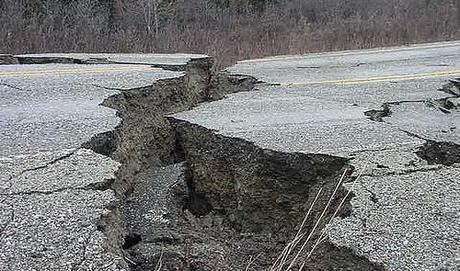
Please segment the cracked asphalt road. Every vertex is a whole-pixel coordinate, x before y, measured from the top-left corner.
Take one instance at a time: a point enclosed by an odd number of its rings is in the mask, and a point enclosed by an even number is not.
[[[192,110],[172,115],[173,117],[203,126],[226,136],[241,138],[252,142],[261,147],[286,152],[323,153],[351,158],[350,162],[363,176],[347,187],[356,194],[351,203],[353,208],[352,216],[342,219],[336,219],[329,227],[329,238],[335,245],[349,247],[358,255],[381,264],[389,270],[460,270],[460,172],[458,163],[451,166],[439,165],[430,165],[415,154],[427,140],[460,144],[460,112],[457,106],[446,112],[431,104],[442,99],[449,98],[458,104],[458,98],[438,90],[451,78],[460,77],[460,42],[451,42],[372,50],[338,52],[295,56],[277,57],[255,60],[243,61],[228,69],[230,73],[251,75],[269,84],[260,84],[255,91],[231,94],[225,99],[201,105]],[[382,118],[382,122],[371,121],[364,113],[370,110],[381,110],[384,103],[390,103],[390,115]]]
[[[350,217],[335,220],[329,228],[329,239],[337,245],[349,247],[357,254],[384,265],[388,270],[458,270],[460,239],[459,165],[431,165],[414,153],[428,140],[445,141],[460,144],[458,107],[447,112],[429,104],[449,96],[438,90],[449,78],[460,76],[460,41],[378,50],[339,52],[244,61],[230,68],[230,73],[251,75],[268,83],[260,85],[256,91],[235,93],[222,100],[201,105],[194,109],[174,116],[215,130],[224,135],[246,139],[262,147],[287,152],[323,153],[351,158],[350,163],[364,175],[348,187],[356,194],[352,201],[353,213]],[[196,56],[50,54],[35,55],[36,61],[49,57],[66,64],[0,65],[0,270],[126,270],[127,265],[122,256],[110,246],[110,238],[99,229],[101,217],[107,215],[117,202],[112,191],[101,188],[100,184],[110,182],[119,164],[108,158],[79,147],[96,134],[112,130],[120,121],[114,111],[99,105],[105,98],[122,90],[150,85],[157,79],[181,76],[180,66]],[[372,121],[363,113],[371,110],[381,110],[384,103],[390,103],[391,114],[378,122]],[[451,98],[457,105],[459,98]]]
[[[119,164],[111,159],[80,146],[96,134],[112,130],[121,122],[113,110],[99,105],[104,99],[122,90],[152,85],[157,79],[178,77],[184,73],[152,67],[167,64],[177,66],[184,65],[187,61],[201,55],[96,55],[74,54],[70,55],[40,55],[47,58],[52,57],[83,59],[105,58],[123,64],[30,64],[0,65],[0,271],[25,270],[126,270],[127,265],[119,251],[110,246],[111,240],[99,228],[101,217],[108,215],[117,202],[112,190],[104,188],[104,183],[110,183]]]

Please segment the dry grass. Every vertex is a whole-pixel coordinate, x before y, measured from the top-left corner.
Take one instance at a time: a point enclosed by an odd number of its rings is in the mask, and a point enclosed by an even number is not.
[[[317,247],[327,239],[327,231],[333,220],[335,219],[349,197],[351,193],[352,189],[349,189],[347,193],[342,198],[339,204],[333,208],[335,209],[332,215],[328,217],[326,214],[330,212],[332,202],[334,201],[340,188],[344,184],[344,179],[347,174],[347,170],[345,170],[337,184],[334,190],[329,197],[327,203],[323,208],[321,213],[314,222],[314,226],[310,228],[305,227],[306,223],[310,217],[313,209],[322,195],[323,190],[319,189],[314,200],[312,202],[308,211],[299,227],[298,231],[294,237],[286,246],[270,269],[270,271],[277,271],[304,270],[304,269]],[[358,182],[364,169],[358,176],[354,182],[354,184]]]
[[[374,47],[456,39],[460,38],[460,0],[280,0],[278,5],[267,5],[263,10],[255,9],[239,0],[230,0],[230,7],[218,7],[210,4],[211,0],[184,0],[168,1],[164,0],[160,10],[153,10],[154,15],[150,14],[154,5],[145,5],[150,1],[161,0],[140,0],[124,1],[115,23],[109,8],[97,1],[89,0],[75,0],[69,5],[56,0],[36,0],[36,6],[29,4],[35,1],[17,0],[1,0],[0,5],[0,53],[68,52],[184,52],[205,53],[216,57],[220,67],[229,65],[240,59],[255,58],[264,56]]]

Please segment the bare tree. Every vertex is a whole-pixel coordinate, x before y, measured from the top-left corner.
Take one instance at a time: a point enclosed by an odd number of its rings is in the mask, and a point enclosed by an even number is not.
[[[160,24],[159,13],[160,12],[159,7],[162,1],[160,0],[141,0],[142,11],[147,33],[150,37],[151,36],[153,32],[156,38],[157,37],[159,33]]]

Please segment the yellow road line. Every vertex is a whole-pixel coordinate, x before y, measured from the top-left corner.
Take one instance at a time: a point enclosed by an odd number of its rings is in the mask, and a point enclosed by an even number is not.
[[[452,71],[446,71],[427,73],[412,74],[402,75],[398,75],[375,77],[364,78],[329,80],[320,80],[304,81],[300,81],[284,82],[279,85],[283,86],[293,86],[306,85],[327,84],[344,85],[361,84],[379,82],[396,81],[400,81],[420,79],[434,78],[439,77],[452,76],[456,76],[460,75],[460,70],[456,70]]]
[[[12,77],[33,76],[56,75],[75,74],[101,73],[112,72],[118,72],[141,71],[147,71],[162,70],[158,68],[154,68],[147,66],[123,67],[117,67],[109,68],[105,67],[93,68],[66,69],[54,70],[45,70],[23,71],[0,72],[0,77]]]
[[[262,58],[256,59],[252,59],[240,61],[240,63],[263,62],[271,61],[276,60],[290,60],[302,58],[311,58],[334,57],[360,55],[374,54],[385,53],[410,51],[424,49],[433,49],[449,47],[460,46],[460,41],[453,41],[448,43],[444,42],[427,44],[412,44],[407,46],[391,47],[385,47],[365,49],[359,49],[338,51],[324,52],[312,53],[308,53],[300,55],[284,55]]]

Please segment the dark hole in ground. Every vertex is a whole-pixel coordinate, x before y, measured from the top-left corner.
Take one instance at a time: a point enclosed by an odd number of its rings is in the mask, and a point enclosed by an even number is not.
[[[87,186],[85,187],[88,189],[101,191],[105,191],[111,189],[113,184],[115,181],[115,179],[108,179],[102,182],[94,183]]]
[[[110,131],[102,133],[101,133],[94,136],[87,142],[83,144],[82,143],[82,148],[90,149],[99,154],[106,156],[111,156],[115,151],[117,147],[117,138],[115,132],[116,131]]]
[[[383,122],[383,118],[391,116],[391,111],[388,104],[386,104],[382,105],[382,110],[371,110],[364,112],[365,117],[366,116],[373,121],[379,122]]]
[[[425,160],[430,164],[440,164],[450,166],[456,163],[460,163],[460,146],[452,142],[443,142],[427,141],[416,153],[419,157]]]
[[[378,203],[378,199],[375,193],[371,193],[371,201],[374,203]]]
[[[122,247],[124,249],[128,249],[136,245],[142,241],[142,239],[141,235],[134,233],[130,233],[129,235],[125,236],[124,241],[124,243]]]
[[[212,211],[212,207],[205,195],[200,193],[192,192],[191,192],[186,202],[185,209],[189,210],[192,214],[199,217],[204,216],[208,214]]]

